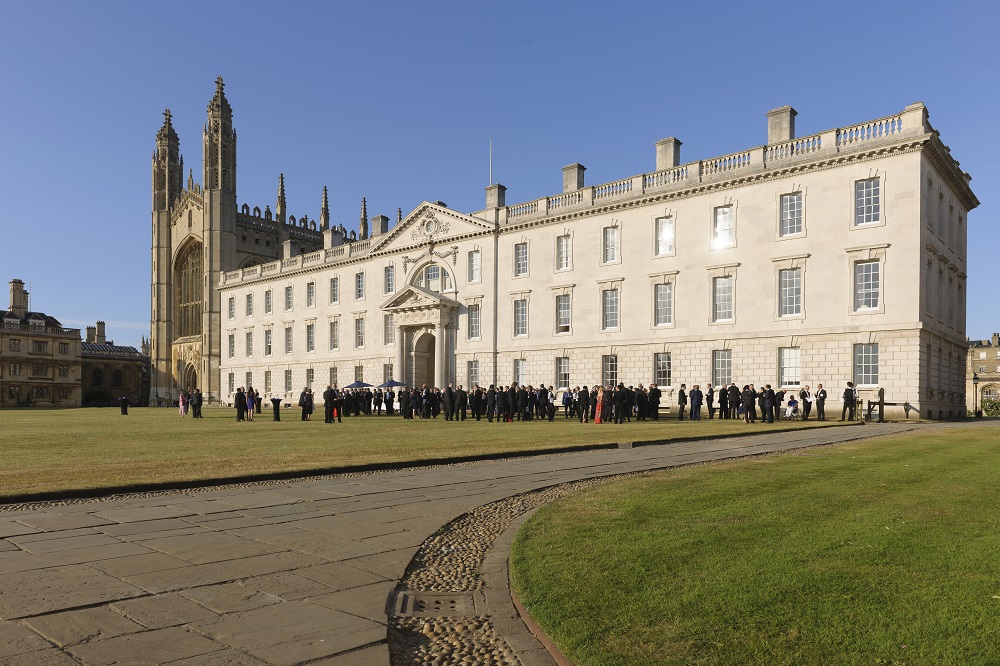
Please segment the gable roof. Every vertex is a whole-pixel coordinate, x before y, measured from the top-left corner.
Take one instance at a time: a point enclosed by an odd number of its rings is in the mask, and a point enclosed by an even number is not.
[[[424,202],[385,235],[373,237],[369,252],[384,251],[391,248],[403,248],[431,243],[446,243],[466,236],[492,232],[496,226],[481,219],[455,211],[435,203]]]
[[[381,310],[402,311],[414,309],[421,309],[429,307],[457,308],[460,304],[456,301],[441,294],[415,285],[408,285],[381,304]]]

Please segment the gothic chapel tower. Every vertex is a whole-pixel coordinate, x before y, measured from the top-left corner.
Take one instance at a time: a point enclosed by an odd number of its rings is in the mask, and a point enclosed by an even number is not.
[[[219,77],[215,94],[208,106],[208,115],[203,134],[203,187],[188,176],[186,187],[182,186],[183,166],[178,137],[172,126],[170,112],[166,111],[163,125],[157,134],[153,163],[151,354],[151,405],[169,405],[177,401],[180,391],[201,388],[207,402],[214,403],[220,399],[219,368],[221,353],[221,305],[216,288],[220,272],[237,268],[236,235],[236,134],[232,125],[232,109],[224,94],[224,83]]]

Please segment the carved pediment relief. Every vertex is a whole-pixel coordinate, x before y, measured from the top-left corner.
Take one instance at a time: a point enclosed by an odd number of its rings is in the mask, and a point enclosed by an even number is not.
[[[479,233],[492,230],[494,226],[484,221],[452,210],[436,204],[424,202],[387,234],[374,239],[371,250],[385,250],[394,246],[407,247],[416,244],[432,244],[442,243],[447,239],[472,233]]]
[[[445,297],[438,293],[427,290],[423,288],[411,285],[406,287],[382,304],[381,309],[389,311],[403,311],[421,309],[435,309],[435,310],[456,308],[459,304],[451,298]]]

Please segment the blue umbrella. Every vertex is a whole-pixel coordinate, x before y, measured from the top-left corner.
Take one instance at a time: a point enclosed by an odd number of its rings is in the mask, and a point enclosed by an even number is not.
[[[395,380],[391,379],[378,386],[378,388],[384,388],[404,386],[404,384]]]
[[[347,388],[351,389],[356,388],[371,387],[372,385],[361,381],[357,381],[342,388]]]

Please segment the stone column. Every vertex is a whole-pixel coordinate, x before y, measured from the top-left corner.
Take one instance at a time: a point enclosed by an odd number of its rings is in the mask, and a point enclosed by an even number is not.
[[[395,364],[393,370],[393,379],[406,384],[405,373],[405,341],[406,329],[401,326],[396,326],[395,337],[396,350],[395,351]]]
[[[447,329],[444,324],[438,324],[435,329],[435,383],[439,388],[443,388],[447,386],[448,380],[446,376],[446,370],[448,366],[445,354]]]

